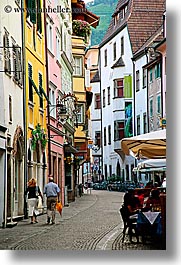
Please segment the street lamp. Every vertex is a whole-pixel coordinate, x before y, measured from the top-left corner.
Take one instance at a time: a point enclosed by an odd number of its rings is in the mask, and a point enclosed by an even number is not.
[[[77,103],[77,98],[74,94],[70,93],[66,94],[65,93],[63,94],[58,96],[56,100],[56,105],[53,105],[49,104],[49,110],[48,117],[49,115],[48,126],[48,155],[49,171],[49,175],[51,175],[51,145],[50,141],[52,137],[52,136],[50,133],[50,114],[56,107],[56,118],[58,125],[62,125],[63,126],[70,118],[70,120],[73,124],[73,125],[77,126],[77,115],[79,111]],[[50,109],[51,107],[51,111]]]

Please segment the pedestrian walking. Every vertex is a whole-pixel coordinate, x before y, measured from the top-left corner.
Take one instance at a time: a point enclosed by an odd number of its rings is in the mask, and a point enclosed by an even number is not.
[[[46,194],[47,200],[47,222],[49,225],[51,220],[52,224],[55,224],[55,220],[56,206],[57,201],[60,202],[60,190],[59,186],[55,183],[53,177],[49,177],[49,183],[45,185],[44,190],[44,194]]]
[[[33,224],[38,223],[37,216],[39,214],[38,207],[38,196],[40,196],[43,203],[43,197],[41,192],[39,186],[36,185],[36,179],[33,177],[28,181],[26,193],[28,196],[28,214],[31,219],[31,224]]]

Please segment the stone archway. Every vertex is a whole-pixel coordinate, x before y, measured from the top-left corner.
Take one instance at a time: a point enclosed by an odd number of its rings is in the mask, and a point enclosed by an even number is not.
[[[18,126],[16,129],[13,140],[13,149],[12,153],[14,157],[18,156],[20,161],[21,160],[22,160],[24,152],[24,138],[23,131],[21,127],[22,126]]]
[[[14,185],[13,190],[13,205],[14,203],[13,210],[13,216],[22,215],[24,214],[24,165],[23,161],[24,151],[24,136],[23,131],[21,126],[17,126],[17,127],[14,134],[13,143],[12,147],[13,147],[12,151],[13,163],[13,177],[12,175]]]

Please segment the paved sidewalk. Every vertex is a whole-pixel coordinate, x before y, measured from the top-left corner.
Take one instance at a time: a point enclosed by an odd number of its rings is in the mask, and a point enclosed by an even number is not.
[[[47,221],[47,217],[46,213],[38,216],[38,223],[36,224],[32,224],[30,223],[30,219],[24,219],[20,221],[19,221],[17,225],[11,228],[0,228],[0,250],[5,249],[10,249],[13,245],[37,234],[42,233],[48,229],[50,229],[53,227],[50,223],[49,225],[45,222]],[[96,203],[96,196],[88,194],[84,194],[81,198],[77,196],[75,201],[70,203],[69,206],[63,207],[62,213],[61,217],[57,211],[56,215],[56,225],[60,224],[60,222],[63,222],[71,218],[81,212],[87,209]]]

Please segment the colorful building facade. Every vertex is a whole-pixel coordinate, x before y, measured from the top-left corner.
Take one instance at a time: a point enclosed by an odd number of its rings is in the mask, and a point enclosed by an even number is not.
[[[24,15],[24,42],[25,51],[24,49],[25,57],[25,75],[26,97],[26,119],[27,141],[26,145],[27,157],[27,180],[34,176],[37,180],[37,182],[42,192],[44,187],[46,179],[47,159],[47,124],[46,120],[47,112],[47,104],[50,102],[46,94],[46,67],[45,44],[45,18],[43,12],[37,12],[40,8],[44,9],[44,2],[40,0],[31,2],[29,1],[25,1],[25,7],[28,11],[32,9],[32,12],[26,12]],[[33,10],[37,11],[35,12]]]

